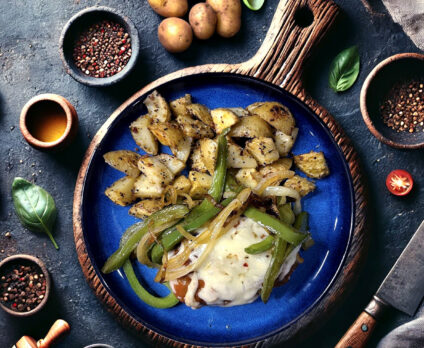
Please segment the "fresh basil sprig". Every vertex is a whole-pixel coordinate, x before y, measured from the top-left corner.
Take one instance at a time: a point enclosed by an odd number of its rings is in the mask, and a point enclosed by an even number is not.
[[[12,186],[12,194],[15,210],[21,222],[25,227],[34,232],[45,232],[49,237],[56,249],[60,249],[59,248],[51,233],[57,214],[55,203],[51,195],[41,187],[31,183],[24,179],[18,177],[14,179]]]
[[[345,91],[351,87],[354,83],[359,75],[360,65],[360,59],[357,46],[353,46],[349,48],[344,50],[337,55],[330,66],[329,85],[335,92],[340,92]]]
[[[257,10],[261,9],[265,1],[266,0],[243,0],[244,4],[251,10],[257,11]]]

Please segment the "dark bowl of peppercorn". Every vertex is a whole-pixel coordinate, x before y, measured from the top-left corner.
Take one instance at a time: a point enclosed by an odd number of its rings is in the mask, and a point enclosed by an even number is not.
[[[139,51],[139,38],[137,29],[130,19],[115,9],[101,6],[95,6],[83,10],[74,15],[63,28],[59,44],[62,61],[66,72],[77,81],[89,86],[104,87],[117,83],[130,74],[136,63]]]
[[[367,77],[361,90],[360,105],[363,118],[368,128],[377,139],[390,146],[402,149],[413,149],[424,148],[424,55],[416,53],[402,53],[390,57],[384,60],[375,67]]]
[[[42,261],[35,257],[30,255],[20,254],[8,257],[0,262],[0,307],[9,314],[19,317],[27,317],[39,312],[46,304],[49,296],[51,284],[49,275],[46,267]]]

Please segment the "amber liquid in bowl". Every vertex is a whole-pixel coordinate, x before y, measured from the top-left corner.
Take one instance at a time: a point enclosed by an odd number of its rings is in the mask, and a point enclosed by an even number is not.
[[[40,141],[48,143],[58,140],[65,132],[67,125],[67,120],[66,113],[60,105],[52,101],[46,101],[41,101],[31,106],[28,111],[26,123],[28,130],[33,137]]]

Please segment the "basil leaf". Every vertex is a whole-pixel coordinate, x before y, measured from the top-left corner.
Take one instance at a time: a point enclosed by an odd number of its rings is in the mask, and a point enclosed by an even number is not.
[[[57,214],[55,203],[51,195],[42,188],[22,178],[18,177],[14,179],[12,186],[12,194],[15,210],[21,222],[25,227],[34,232],[43,232],[47,234],[57,250],[59,248],[51,233]]]
[[[360,65],[360,59],[357,46],[353,46],[349,48],[344,50],[337,55],[330,66],[329,85],[335,92],[340,92],[345,91],[351,87],[354,83],[359,75]]]
[[[243,0],[244,4],[251,10],[257,11],[258,10],[262,7],[265,1],[266,0]]]

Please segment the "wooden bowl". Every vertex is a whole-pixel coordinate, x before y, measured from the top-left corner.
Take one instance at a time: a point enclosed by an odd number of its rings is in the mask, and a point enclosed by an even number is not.
[[[35,148],[45,151],[57,151],[62,149],[69,145],[72,142],[76,135],[78,130],[78,118],[76,110],[69,101],[60,95],[52,94],[42,94],[32,98],[26,103],[21,112],[20,119],[20,130],[26,141]],[[32,112],[36,109],[41,112],[45,108],[50,108],[55,107],[64,112],[66,116],[66,129],[60,138],[51,142],[45,142],[38,139],[30,132],[29,121],[32,116]]]
[[[116,9],[100,6],[94,6],[85,9],[74,15],[65,25],[62,31],[60,38],[59,46],[61,58],[66,72],[77,81],[88,86],[99,87],[105,87],[116,83],[128,76],[135,66],[139,53],[139,37],[137,29],[131,20]],[[131,40],[131,47],[132,53],[130,59],[122,70],[113,76],[101,78],[92,77],[84,74],[75,64],[73,58],[73,54],[74,44],[80,33],[93,23],[103,20],[104,19],[112,20],[122,25],[128,33]]]
[[[389,57],[378,64],[371,72],[366,79],[363,85],[360,96],[360,108],[365,123],[372,134],[380,141],[390,146],[401,149],[416,149],[424,147],[424,132],[420,131],[412,133],[406,132],[397,132],[384,124],[379,108],[391,88],[397,83],[415,78],[424,77],[424,54],[412,53],[402,53]]]
[[[37,313],[42,310],[45,306],[47,302],[50,292],[51,286],[51,282],[49,274],[47,269],[44,263],[39,259],[33,256],[24,254],[18,254],[6,258],[0,262],[0,273],[1,275],[1,270],[10,265],[17,264],[19,265],[22,261],[27,264],[31,263],[37,265],[41,270],[46,280],[46,291],[43,300],[33,309],[29,311],[25,312],[20,312],[14,311],[4,305],[0,301],[0,307],[6,312],[14,316],[19,317],[28,317],[33,315]]]

